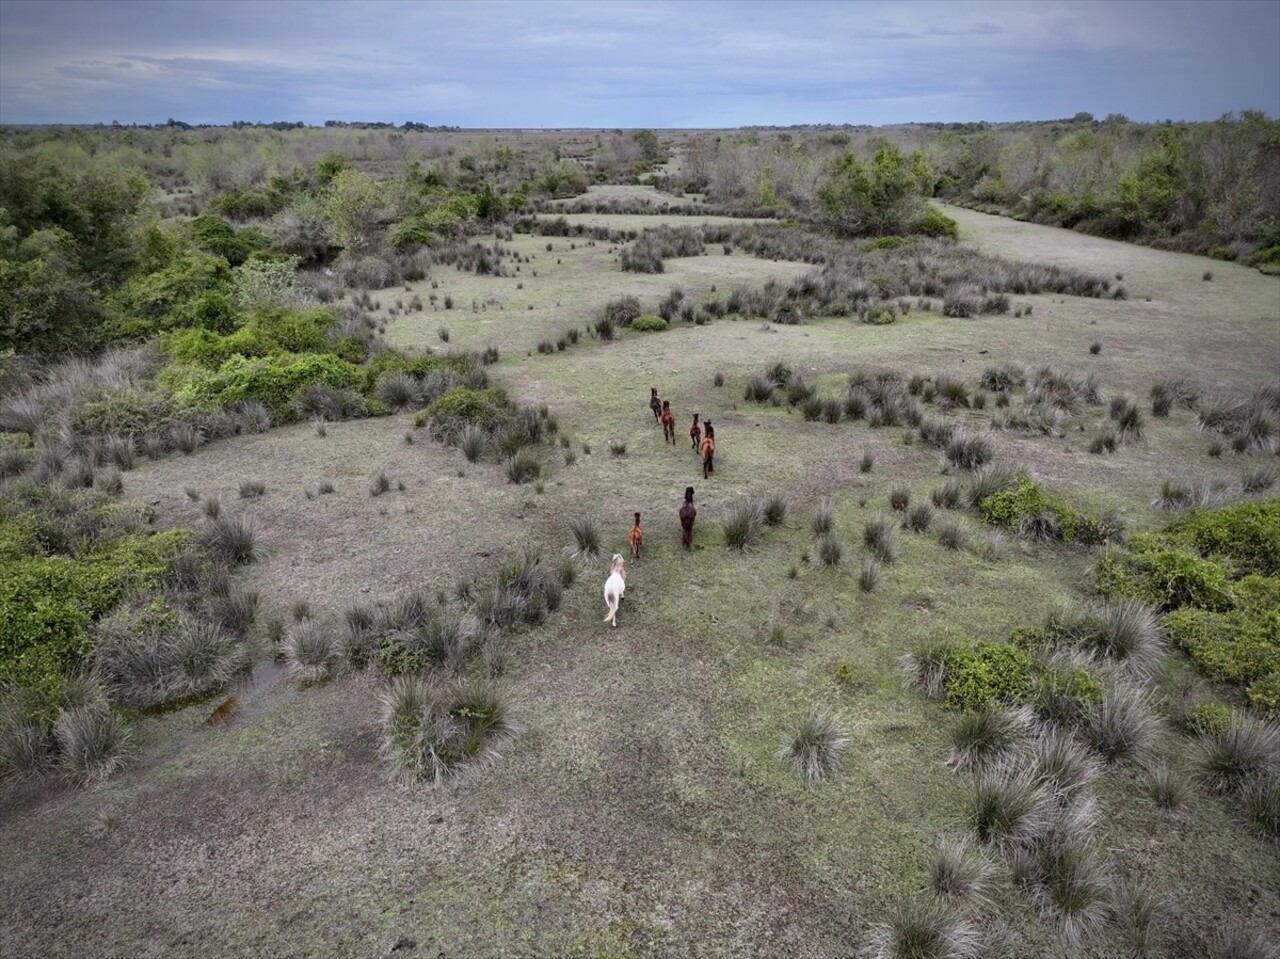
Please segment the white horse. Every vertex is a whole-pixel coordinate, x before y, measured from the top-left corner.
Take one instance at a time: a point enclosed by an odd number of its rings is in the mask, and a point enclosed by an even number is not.
[[[604,586],[604,597],[608,607],[608,612],[604,618],[603,622],[609,622],[616,627],[616,617],[619,604],[625,590],[625,578],[624,559],[622,555],[616,553],[613,557],[611,573]]]

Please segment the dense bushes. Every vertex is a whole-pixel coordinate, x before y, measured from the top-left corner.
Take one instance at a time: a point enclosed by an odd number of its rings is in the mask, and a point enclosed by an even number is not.
[[[171,389],[177,402],[198,409],[208,409],[250,399],[262,401],[279,421],[288,421],[294,417],[293,399],[302,390],[317,383],[337,389],[358,387],[362,381],[359,368],[336,356],[325,354],[284,354],[277,356],[249,358],[234,354],[212,371],[190,366],[171,369],[162,374],[161,383]]]
[[[1134,536],[1126,549],[1102,558],[1095,571],[1096,587],[1103,595],[1138,597],[1165,610],[1164,625],[1172,639],[1210,679],[1244,686],[1249,699],[1264,710],[1274,710],[1280,665],[1280,575],[1277,571],[1277,554],[1280,549],[1280,499],[1257,502],[1245,502],[1214,510],[1194,510],[1157,533]]]
[[[1018,476],[1014,487],[996,491],[982,497],[975,504],[978,512],[986,521],[1035,538],[1057,539],[1089,545],[1104,543],[1117,537],[1121,533],[1115,520],[1085,513],[1046,493],[1024,473]]]

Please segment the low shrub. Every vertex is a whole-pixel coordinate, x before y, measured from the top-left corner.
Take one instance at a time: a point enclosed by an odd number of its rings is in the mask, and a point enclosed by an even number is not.
[[[669,326],[667,321],[660,316],[652,314],[645,314],[635,318],[631,324],[632,329],[638,332],[657,332],[667,330]]]
[[[988,474],[974,480],[970,489],[970,501],[987,522],[1036,538],[1053,538],[1090,545],[1104,543],[1120,534],[1117,520],[1085,513],[1046,493],[1025,474],[1018,474],[1010,486],[1004,474]],[[1002,487],[988,492],[997,477]]]

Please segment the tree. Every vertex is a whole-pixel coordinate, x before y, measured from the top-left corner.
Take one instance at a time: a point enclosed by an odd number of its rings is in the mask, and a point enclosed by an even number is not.
[[[888,143],[880,143],[871,163],[864,163],[848,151],[835,160],[830,177],[817,189],[817,196],[828,224],[839,234],[847,236],[879,236],[906,233],[924,212],[921,177],[928,171],[922,157],[910,165],[898,150]]]

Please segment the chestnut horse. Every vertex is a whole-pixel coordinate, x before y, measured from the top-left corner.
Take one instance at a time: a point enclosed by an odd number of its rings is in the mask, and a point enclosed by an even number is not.
[[[714,472],[714,455],[716,447],[714,432],[711,422],[707,421],[705,425],[705,431],[700,447],[704,479]]]
[[[669,440],[673,445],[676,443],[675,418],[674,414],[671,410],[669,401],[662,401],[662,409],[660,420],[663,428],[664,438],[664,442]]]
[[[641,514],[637,511],[634,515],[635,521],[628,538],[632,559],[638,559],[643,537],[643,533],[641,527]]]

